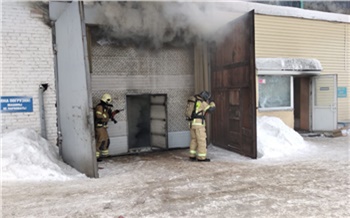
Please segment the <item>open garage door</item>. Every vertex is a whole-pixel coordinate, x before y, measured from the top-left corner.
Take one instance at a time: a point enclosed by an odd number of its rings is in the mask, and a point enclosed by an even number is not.
[[[212,49],[211,64],[211,83],[212,95],[217,105],[217,110],[213,113],[212,120],[212,140],[213,144],[252,158],[257,158],[256,131],[256,100],[255,51],[254,28],[254,10],[229,23],[217,33],[224,33],[224,38],[215,44]]]
[[[167,119],[167,95],[163,94],[155,94],[150,96],[150,123],[151,143],[151,147],[155,148],[166,149],[168,148],[168,139],[167,134],[168,136]]]
[[[94,145],[93,132],[93,114],[91,98],[89,93],[90,87],[90,77],[88,73],[88,66],[85,58],[86,48],[85,26],[83,19],[82,3],[71,2],[55,23],[55,29],[57,52],[57,77],[58,115],[59,131],[61,132],[62,142],[60,145],[60,152],[64,161],[79,171],[90,177],[98,177]]]

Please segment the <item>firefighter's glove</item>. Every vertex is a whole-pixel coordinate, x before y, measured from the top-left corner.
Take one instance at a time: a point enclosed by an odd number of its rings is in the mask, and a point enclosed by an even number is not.
[[[208,112],[213,112],[216,108],[216,106],[214,102],[212,102],[214,101],[210,102],[209,106],[211,107],[208,109]]]
[[[111,113],[112,117],[114,117],[118,112],[119,114],[120,110],[116,110]]]

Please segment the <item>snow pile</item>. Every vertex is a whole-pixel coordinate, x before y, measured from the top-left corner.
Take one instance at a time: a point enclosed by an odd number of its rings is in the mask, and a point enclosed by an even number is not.
[[[284,124],[282,120],[276,117],[263,116],[257,118],[257,140],[258,154],[258,158],[283,158],[294,154],[303,153],[304,150],[308,149],[307,145],[302,137],[295,131],[291,128]]]
[[[51,145],[33,130],[27,129],[20,129],[3,135],[1,140],[2,148],[2,180],[32,180],[36,181],[47,180],[68,180],[76,178],[86,178],[86,175],[80,173],[60,160],[58,152],[58,147]]]
[[[342,135],[345,136],[350,136],[350,126],[345,126],[347,127],[343,127],[341,130]]]

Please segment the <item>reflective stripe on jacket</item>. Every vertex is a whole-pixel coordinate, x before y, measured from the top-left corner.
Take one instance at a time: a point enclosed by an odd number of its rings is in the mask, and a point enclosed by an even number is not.
[[[196,111],[195,109],[196,114],[199,113],[199,115],[203,115],[203,119],[199,118],[195,118],[190,124],[190,125],[195,126],[205,126],[205,117],[204,117],[207,110],[213,107],[215,108],[215,104],[216,103],[212,102],[209,104],[205,101],[197,101],[196,106]]]
[[[107,109],[105,108],[101,105],[97,105],[95,109],[95,116],[96,120],[95,127],[98,128],[104,127],[106,128],[108,127],[109,115]]]

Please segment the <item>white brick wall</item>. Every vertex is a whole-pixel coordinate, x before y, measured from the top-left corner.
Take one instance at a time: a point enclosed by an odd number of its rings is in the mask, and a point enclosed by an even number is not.
[[[54,57],[52,49],[52,39],[51,28],[45,25],[38,14],[33,12],[29,6],[24,2],[2,2],[2,21],[1,40],[2,58],[1,63],[2,67],[1,76],[1,96],[29,96],[33,98],[33,112],[25,113],[0,113],[1,117],[1,133],[5,133],[20,128],[30,128],[35,130],[40,134],[41,130],[39,104],[39,85],[45,83],[49,85],[48,89],[44,93],[44,98],[45,114],[47,138],[52,144],[56,144],[56,136],[57,128],[56,124],[57,116],[55,104],[56,103],[54,65]]]

